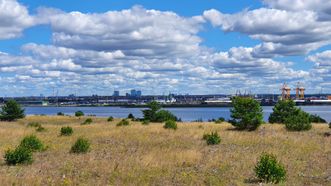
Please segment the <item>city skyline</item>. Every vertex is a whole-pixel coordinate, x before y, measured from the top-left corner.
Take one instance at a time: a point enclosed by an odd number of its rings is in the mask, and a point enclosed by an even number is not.
[[[281,85],[286,81],[293,90],[299,81],[304,85],[307,94],[331,93],[331,31],[331,2],[326,0],[260,0],[247,1],[243,0],[225,1],[162,1],[152,2],[145,0],[110,1],[96,0],[92,2],[77,0],[68,1],[62,0],[54,1],[30,0],[0,0],[0,96],[22,96],[53,95],[54,88],[61,95],[68,95],[77,92],[81,95],[111,95],[115,89],[128,93],[131,89],[142,90],[147,95],[160,95],[171,92],[182,94],[233,94],[238,90],[248,90],[255,94],[263,93],[280,94]]]

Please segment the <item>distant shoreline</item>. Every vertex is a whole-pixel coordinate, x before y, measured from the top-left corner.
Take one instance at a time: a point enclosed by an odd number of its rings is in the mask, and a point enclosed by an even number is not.
[[[136,105],[122,104],[118,104],[116,105],[21,105],[24,107],[114,107],[133,108],[147,108],[147,105]],[[166,105],[168,104],[160,105],[164,108],[212,108],[219,107],[221,108],[232,107],[232,104],[230,104],[226,103],[228,104],[172,104]],[[295,105],[300,106],[330,106],[331,104],[331,103],[298,103]],[[261,106],[273,106],[276,104],[261,104]]]

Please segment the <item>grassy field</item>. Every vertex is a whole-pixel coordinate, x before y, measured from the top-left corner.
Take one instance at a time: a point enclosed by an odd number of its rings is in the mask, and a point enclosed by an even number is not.
[[[235,131],[231,125],[227,124],[201,123],[179,123],[176,131],[163,129],[162,124],[151,124],[147,126],[142,125],[138,122],[131,122],[130,126],[115,127],[118,119],[108,123],[105,118],[93,118],[92,125],[80,125],[85,119],[65,116],[61,117],[31,116],[19,121],[10,123],[6,122],[0,122],[0,185],[152,185],[255,185],[259,184],[255,179],[253,170],[258,158],[262,152],[274,153],[287,169],[287,181],[279,185],[331,185],[331,137],[324,137],[324,132],[331,132],[327,125],[314,124],[312,131],[304,132],[287,132],[282,125],[263,125],[256,132]],[[34,162],[30,165],[6,166],[3,157],[5,150],[16,147],[23,137],[32,133],[36,134],[48,147],[46,151],[34,154]],[[80,135],[88,138],[91,142],[91,149],[89,153],[80,155],[69,153],[71,146]],[[202,139],[203,134],[212,131],[218,131],[222,139],[221,144],[214,146],[208,146]],[[60,128],[67,125],[73,127],[75,133],[71,136],[65,137],[59,135]],[[35,132],[35,128],[25,127],[28,123],[33,121],[39,122],[48,130],[44,132]]]

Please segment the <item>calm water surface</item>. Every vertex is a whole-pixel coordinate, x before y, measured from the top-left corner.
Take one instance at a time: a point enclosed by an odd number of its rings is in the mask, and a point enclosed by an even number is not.
[[[143,108],[135,108],[113,107],[25,107],[26,114],[31,115],[41,114],[50,115],[55,115],[59,112],[62,112],[67,115],[74,115],[75,112],[79,110],[83,111],[87,115],[95,115],[101,117],[105,117],[112,116],[116,118],[122,118],[127,117],[130,112],[136,117],[142,117],[142,112],[140,111],[145,109]],[[184,121],[191,121],[199,119],[206,121],[209,119],[223,117],[226,119],[230,118],[230,108],[214,107],[205,108],[201,107],[193,107],[189,108],[165,108]],[[331,120],[331,106],[303,106],[302,109],[307,112],[312,114],[316,114],[320,116],[330,122]],[[273,107],[265,106],[267,107],[263,107],[264,115],[264,120],[267,121]]]

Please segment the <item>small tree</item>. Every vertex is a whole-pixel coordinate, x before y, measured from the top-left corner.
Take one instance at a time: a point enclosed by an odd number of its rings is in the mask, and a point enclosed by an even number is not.
[[[210,145],[215,145],[220,143],[221,141],[221,139],[218,133],[217,132],[216,130],[215,132],[213,132],[210,134],[205,134],[203,135],[203,139],[206,140],[207,144]]]
[[[63,112],[59,112],[58,111],[57,116],[64,116],[64,113]]]
[[[148,120],[152,122],[164,122],[168,120],[171,120],[178,121],[178,118],[169,111],[165,110],[160,110],[161,108],[160,104],[155,101],[153,101],[148,104],[149,109],[145,110],[142,111],[144,116],[144,120]]]
[[[84,113],[81,111],[76,111],[75,114],[76,117],[79,117],[84,116]]]
[[[299,111],[295,104],[293,100],[279,100],[275,106],[274,105],[273,111],[269,117],[269,123],[285,123],[285,119],[290,116],[293,115],[297,114]]]
[[[231,118],[232,118],[229,122],[238,129],[241,130],[255,130],[262,124],[263,120],[263,112],[262,108],[259,103],[255,100],[251,98],[234,97],[232,101],[233,105],[233,107],[231,110]]]
[[[113,121],[115,119],[111,116],[109,116],[107,120],[109,122]]]
[[[127,118],[128,119],[134,120],[135,118],[133,114],[131,113],[130,112]]]
[[[268,183],[278,183],[286,180],[286,171],[283,165],[277,161],[276,157],[275,156],[271,154],[263,153],[260,158],[254,170],[257,177],[258,178],[262,181]]]
[[[160,104],[158,103],[159,102],[153,101],[149,103],[148,102],[147,107],[150,108],[142,111],[143,112],[144,118],[145,120],[154,121],[156,120],[156,114],[161,108]]]
[[[216,120],[215,121],[216,124],[219,124],[224,122],[225,120],[225,118],[221,117]]]
[[[18,119],[20,119],[25,117],[24,111],[18,103],[14,100],[10,100],[5,103],[5,104],[2,108],[2,109],[0,113],[0,120],[7,121],[14,121]]]
[[[299,131],[310,130],[312,127],[310,119],[310,115],[309,114],[305,112],[300,109],[298,110],[300,111],[296,114],[289,116],[285,119],[285,125],[287,130],[294,131]]]

